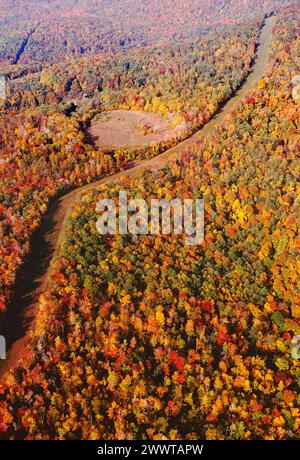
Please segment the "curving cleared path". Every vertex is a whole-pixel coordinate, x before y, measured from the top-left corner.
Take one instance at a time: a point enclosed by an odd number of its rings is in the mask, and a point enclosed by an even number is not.
[[[272,31],[276,23],[276,17],[272,16],[266,19],[261,31],[255,62],[247,78],[241,87],[235,94],[211,120],[200,130],[183,142],[154,158],[136,163],[134,167],[75,190],[54,201],[44,217],[39,229],[34,237],[30,254],[25,263],[18,279],[14,296],[2,323],[0,327],[0,334],[6,338],[7,344],[7,359],[0,363],[0,379],[2,380],[6,373],[15,366],[25,347],[30,341],[30,333],[34,326],[34,322],[38,307],[39,296],[46,290],[50,277],[53,264],[59,253],[61,242],[72,207],[76,201],[80,199],[82,193],[96,187],[101,184],[127,177],[137,177],[147,170],[158,170],[165,167],[180,154],[212,131],[223,120],[225,115],[234,110],[247,94],[263,76],[269,61],[272,39]]]

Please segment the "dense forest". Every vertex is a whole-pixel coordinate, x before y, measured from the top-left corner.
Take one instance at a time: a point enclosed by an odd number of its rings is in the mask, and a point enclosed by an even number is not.
[[[128,48],[139,48],[163,42],[172,43],[178,39],[196,38],[215,28],[223,28],[271,11],[278,6],[289,2],[285,0],[207,0],[203,2],[196,0],[153,0],[149,1],[139,0],[47,0],[14,0],[2,0],[0,16],[0,64],[15,64],[52,63],[63,59],[85,54],[93,55],[99,53],[114,52]]]
[[[63,243],[63,251],[53,271],[52,284],[41,298],[34,336],[16,370],[9,374],[0,388],[0,433],[3,438],[50,439],[296,439],[300,431],[299,391],[300,379],[299,354],[294,337],[300,334],[299,190],[299,106],[292,96],[292,78],[300,72],[299,11],[287,9],[278,15],[270,63],[264,77],[236,110],[230,113],[214,134],[206,137],[165,170],[101,187],[85,194],[73,209]],[[82,126],[98,111],[122,107],[156,111],[186,124],[187,132],[203,124],[246,76],[255,50],[257,22],[240,34],[224,32],[219,41],[212,35],[195,45],[183,44],[146,51],[144,68],[140,53],[78,60],[73,65],[55,66],[13,83],[0,120],[2,133],[0,215],[2,247],[1,290],[4,310],[18,268],[28,247],[29,237],[47,208],[48,199],[62,189],[92,180],[126,164],[126,156],[117,164],[113,154],[96,150],[85,141]],[[99,236],[96,230],[96,204],[101,197],[117,199],[119,189],[126,189],[131,197],[205,198],[205,242],[199,246],[186,246],[184,236]],[[77,112],[58,112],[60,105],[84,99],[91,99]],[[209,101],[214,105],[199,119],[199,109]],[[26,95],[17,89],[29,86]],[[5,109],[16,115],[5,118]]]
[[[192,43],[179,42],[170,47],[156,48],[142,52],[129,52],[116,56],[84,58],[70,62],[53,65],[33,74],[10,80],[11,73],[8,74],[5,109],[14,108],[20,109],[53,105],[56,109],[67,111],[71,109],[86,113],[90,110],[96,112],[118,108],[153,111],[171,119],[173,125],[185,125],[184,131],[190,132],[207,120],[220,104],[232,94],[248,74],[254,55],[261,19],[229,30],[223,33],[211,33],[204,38]]]
[[[158,49],[147,53],[144,62],[141,54],[90,60],[80,60],[69,67],[56,65],[31,76],[16,79],[7,85],[7,96],[5,101],[0,101],[0,231],[1,243],[0,250],[2,262],[0,269],[0,311],[4,311],[14,285],[17,273],[29,249],[30,238],[39,225],[42,216],[48,208],[49,200],[70,188],[90,182],[123,168],[131,161],[156,155],[205,123],[218,109],[248,74],[254,54],[259,22],[254,22],[244,28],[244,33],[234,30],[230,33],[218,36],[214,35],[193,45],[178,45],[171,48]],[[86,142],[84,128],[97,113],[114,108],[125,108],[154,111],[166,117],[177,131],[176,137],[169,142],[136,151],[121,149],[111,152],[102,152]],[[227,57],[225,64],[223,58],[225,53]]]

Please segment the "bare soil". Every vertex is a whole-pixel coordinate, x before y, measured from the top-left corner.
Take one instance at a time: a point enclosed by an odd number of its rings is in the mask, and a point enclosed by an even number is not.
[[[98,148],[109,149],[113,149],[121,147],[142,147],[157,144],[163,141],[168,141],[174,137],[175,131],[170,129],[168,122],[163,118],[156,114],[148,112],[124,110],[115,110],[117,111],[104,112],[100,118],[93,122],[88,131],[88,135],[90,139]]]

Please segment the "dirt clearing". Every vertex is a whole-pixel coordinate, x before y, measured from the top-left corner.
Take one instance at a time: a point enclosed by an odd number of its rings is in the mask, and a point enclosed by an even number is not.
[[[134,147],[141,147],[155,144],[172,139],[176,134],[175,130],[171,129],[167,121],[158,115],[152,113],[140,111],[116,110],[117,111],[105,112],[96,120],[92,124],[88,131],[88,134],[93,144],[100,148]]]

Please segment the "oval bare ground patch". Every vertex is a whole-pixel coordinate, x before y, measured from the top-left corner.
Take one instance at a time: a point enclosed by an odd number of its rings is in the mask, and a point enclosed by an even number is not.
[[[167,121],[158,115],[153,113],[140,111],[116,110],[117,111],[105,112],[99,118],[94,121],[88,131],[89,136],[91,140],[97,147],[102,148],[135,147],[142,147],[158,143],[172,139],[175,134],[175,130],[171,129]]]

